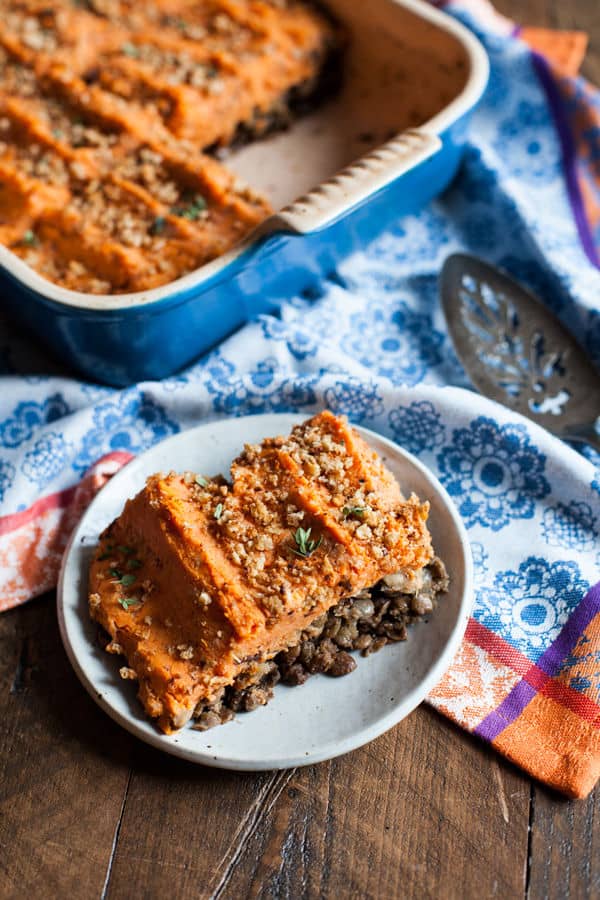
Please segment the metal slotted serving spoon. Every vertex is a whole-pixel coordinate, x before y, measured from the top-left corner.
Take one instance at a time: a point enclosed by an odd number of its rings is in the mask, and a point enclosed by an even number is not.
[[[550,311],[532,294],[499,270],[474,257],[455,253],[446,259],[441,274],[441,297],[445,316],[456,351],[475,387],[483,394],[528,417],[562,439],[587,443],[600,452],[600,375],[587,358],[581,347]]]

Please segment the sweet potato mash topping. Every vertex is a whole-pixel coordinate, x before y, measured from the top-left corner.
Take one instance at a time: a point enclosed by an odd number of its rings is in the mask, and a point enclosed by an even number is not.
[[[0,240],[42,275],[71,289],[100,293],[143,291],[174,280],[228,250],[270,212],[269,204],[203,150],[229,144],[240,137],[260,135],[289,114],[291,104],[315,91],[337,39],[335,28],[322,15],[303,3],[280,3],[252,0],[156,0],[148,5],[114,0],[60,1],[52,5],[36,0],[7,0],[0,21]]]
[[[374,452],[344,420],[325,412],[294,428],[290,436],[267,439],[257,446],[248,446],[231,466],[231,483],[220,477],[209,479],[191,473],[154,475],[103,535],[90,572],[90,614],[110,634],[109,652],[122,652],[138,678],[140,700],[166,733],[185,724],[198,704],[208,703],[250,666],[273,657],[297,641],[299,633],[331,607],[394,572],[419,572],[433,557],[426,521],[429,504],[403,498],[398,484]]]

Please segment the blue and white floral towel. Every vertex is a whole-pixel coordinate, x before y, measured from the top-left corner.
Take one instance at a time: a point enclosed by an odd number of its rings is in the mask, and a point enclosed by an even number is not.
[[[477,597],[466,639],[455,664],[430,699],[442,711],[495,746],[533,774],[575,797],[589,792],[600,772],[600,589],[591,589],[600,570],[600,458],[589,451],[588,460],[535,426],[473,393],[451,347],[439,305],[437,278],[444,257],[463,247],[508,269],[569,321],[592,355],[600,360],[600,274],[581,248],[562,165],[561,141],[549,112],[548,97],[526,46],[512,37],[478,29],[493,64],[490,87],[474,119],[464,165],[454,185],[441,200],[417,216],[403,219],[366,251],[347,260],[334,282],[324,283],[319,299],[291,301],[277,318],[265,317],[245,328],[181,376],[117,391],[46,373],[52,369],[23,339],[11,336],[8,322],[0,354],[4,370],[0,402],[0,609],[16,605],[52,586],[69,529],[95,489],[130,457],[168,435],[212,418],[268,411],[313,411],[325,406],[398,441],[435,471],[456,501],[468,529],[476,561]],[[600,159],[600,130],[594,147]]]

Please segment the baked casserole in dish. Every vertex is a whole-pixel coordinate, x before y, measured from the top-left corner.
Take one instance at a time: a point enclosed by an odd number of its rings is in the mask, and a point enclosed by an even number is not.
[[[321,14],[302,4],[281,6],[258,0],[202,0],[158,0],[140,9],[123,3],[90,2],[88,8],[62,0],[50,8],[37,0],[9,0],[6,18],[0,26],[0,241],[44,277],[71,290],[99,294],[139,292],[170,283],[228,250],[273,211],[266,199],[254,194],[242,180],[205,152],[265,134],[291,117],[301,98],[304,104],[323,96],[341,42],[339,32]]]
[[[349,252],[364,245],[394,218],[420,207],[446,186],[459,163],[468,117],[485,86],[488,60],[475,38],[459,24],[419,0],[377,0],[370,4],[331,0],[326,8],[294,0],[161,0],[140,7],[125,0],[61,1],[51,7],[37,0],[9,0],[0,28],[0,267],[5,303],[22,323],[39,334],[58,356],[94,379],[118,385],[173,374],[255,314],[275,308],[282,299],[313,288]]]

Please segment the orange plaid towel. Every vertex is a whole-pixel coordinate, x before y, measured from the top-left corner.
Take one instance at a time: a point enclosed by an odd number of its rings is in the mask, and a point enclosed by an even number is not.
[[[507,757],[535,777],[574,798],[586,796],[593,788],[600,774],[600,706],[584,693],[571,687],[574,678],[591,684],[590,676],[600,682],[600,583],[586,595],[554,641],[535,664],[494,632],[472,619],[469,624],[462,647],[450,670],[429,698],[430,702],[461,725],[487,741]]]

